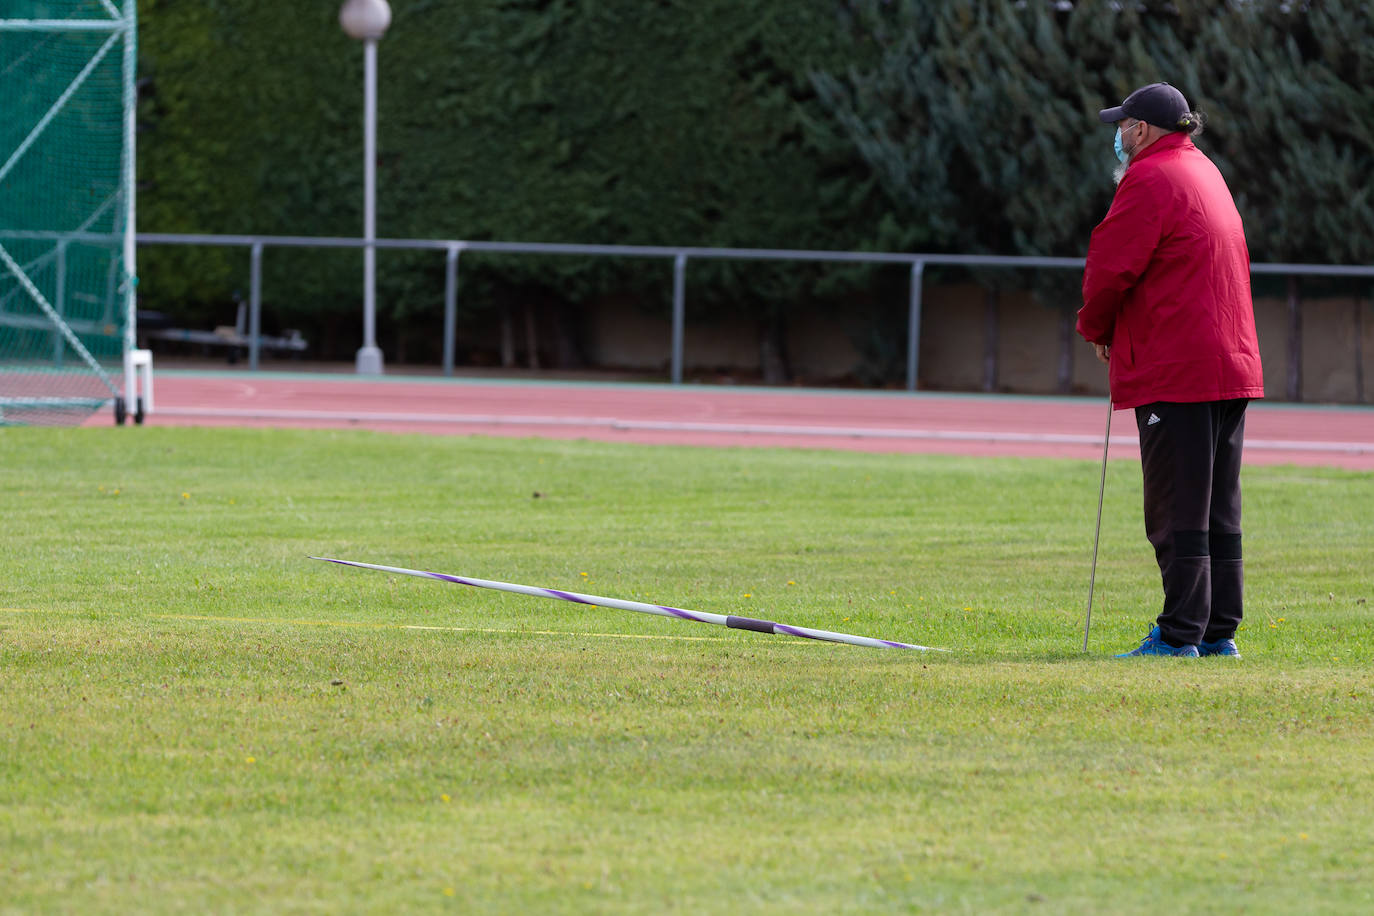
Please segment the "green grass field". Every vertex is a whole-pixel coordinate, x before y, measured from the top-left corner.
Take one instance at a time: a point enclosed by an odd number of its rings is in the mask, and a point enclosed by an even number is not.
[[[0,430],[0,595],[0,912],[109,912],[1369,912],[1374,905],[1374,646],[1369,638],[1374,475],[1302,468],[1248,468],[1245,473],[1249,615],[1238,660],[1109,659],[1137,642],[1157,612],[1159,579],[1141,529],[1139,467],[1129,454],[1110,466],[1090,655],[1080,652],[1098,481],[1097,462],[648,447],[581,442],[413,437],[352,432],[101,428]],[[331,566],[305,559],[310,553],[649,601],[946,647],[950,653],[885,651],[775,637]]]

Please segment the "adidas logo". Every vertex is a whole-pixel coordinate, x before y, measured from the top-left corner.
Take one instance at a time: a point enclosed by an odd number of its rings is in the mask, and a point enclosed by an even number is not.
[[[1146,422],[1146,426],[1147,425],[1151,426],[1161,422],[1161,418],[1156,414],[1152,412]]]

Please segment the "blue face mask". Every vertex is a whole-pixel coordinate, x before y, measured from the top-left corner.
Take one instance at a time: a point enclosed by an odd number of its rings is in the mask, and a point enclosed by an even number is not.
[[[1117,157],[1122,164],[1127,164],[1129,157],[1123,146],[1121,129],[1118,127],[1116,131],[1114,143],[1114,150]]]

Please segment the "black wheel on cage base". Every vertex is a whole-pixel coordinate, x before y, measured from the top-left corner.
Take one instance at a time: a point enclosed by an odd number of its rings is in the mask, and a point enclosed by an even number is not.
[[[136,407],[134,415],[134,423],[141,426],[144,422],[145,416],[144,400],[141,396],[136,399]]]
[[[116,426],[124,426],[127,415],[125,400],[121,397],[116,397],[114,401],[114,417]]]

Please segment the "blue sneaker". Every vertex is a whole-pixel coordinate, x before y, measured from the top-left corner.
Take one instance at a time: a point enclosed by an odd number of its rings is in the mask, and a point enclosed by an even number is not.
[[[1199,653],[1197,645],[1187,645],[1180,647],[1174,647],[1163,640],[1158,626],[1154,626],[1137,649],[1114,656],[1120,658],[1140,656],[1198,657]]]
[[[1198,646],[1198,655],[1203,656],[1222,656],[1239,658],[1240,654],[1233,638],[1228,638],[1209,642],[1203,641]]]

